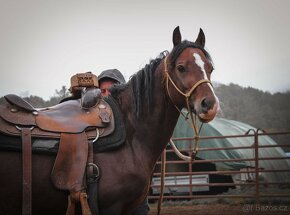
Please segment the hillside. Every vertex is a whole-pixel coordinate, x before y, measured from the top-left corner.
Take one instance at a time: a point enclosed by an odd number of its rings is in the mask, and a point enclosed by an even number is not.
[[[272,94],[250,87],[245,88],[235,84],[226,85],[222,84],[215,84],[214,88],[217,95],[219,97],[221,109],[219,116],[229,119],[240,121],[269,132],[284,131],[290,131],[290,91],[283,93],[278,93]],[[51,97],[50,100],[46,101],[37,96],[32,96],[24,98],[36,107],[40,107],[51,106],[58,103],[63,98],[69,95],[67,88],[64,85],[60,90],[56,90],[55,96]],[[289,136],[274,136],[273,138],[280,143],[290,143]],[[4,97],[0,98],[0,103],[4,101]],[[284,150],[290,151],[289,147]]]
[[[258,128],[261,128],[267,131],[290,131],[290,91],[283,93],[279,93],[271,94],[267,92],[264,92],[254,88],[249,87],[245,88],[235,84],[225,85],[219,84],[215,87],[215,91],[220,101],[221,110],[220,115],[225,118],[239,121],[244,122]]]

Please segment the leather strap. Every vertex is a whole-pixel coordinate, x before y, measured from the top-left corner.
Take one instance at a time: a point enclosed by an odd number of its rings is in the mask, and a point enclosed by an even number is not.
[[[83,192],[81,192],[79,197],[80,199],[81,207],[82,211],[82,215],[92,215],[88,202],[88,198],[87,193]]]
[[[93,152],[93,142],[91,141],[89,141],[89,149],[87,165],[87,192],[89,197],[88,199],[88,203],[91,210],[92,214],[97,215],[99,215],[98,200],[98,183],[100,175],[100,171],[98,166],[95,163],[94,165]]]
[[[70,193],[69,197],[68,198],[68,207],[66,213],[66,215],[75,215],[76,213],[76,204],[79,202],[81,206],[82,214],[83,215],[92,215],[92,213],[90,209],[88,204],[88,200],[87,193],[83,191],[78,191],[76,192]]]
[[[23,172],[23,183],[22,204],[22,215],[31,215],[32,211],[32,203],[31,205],[32,199],[32,170],[31,153],[32,155],[31,146],[31,128],[21,128],[22,144],[22,152]]]
[[[87,172],[86,172],[87,174],[86,175],[89,180],[92,176],[93,178],[93,166],[89,164],[93,164],[93,142],[89,140],[88,143],[88,152],[87,167]]]
[[[75,215],[75,210],[76,206],[74,201],[73,200],[71,195],[68,195],[68,205],[66,213],[66,215]]]

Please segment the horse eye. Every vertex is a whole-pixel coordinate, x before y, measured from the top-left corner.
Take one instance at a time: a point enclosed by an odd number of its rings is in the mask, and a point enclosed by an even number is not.
[[[186,72],[186,70],[184,66],[180,65],[178,65],[177,68],[178,71],[182,73]]]

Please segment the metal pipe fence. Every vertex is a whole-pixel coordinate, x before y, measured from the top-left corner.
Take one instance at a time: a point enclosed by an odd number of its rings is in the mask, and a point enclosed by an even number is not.
[[[290,138],[290,132],[281,132],[261,133],[260,129],[255,130],[251,129],[247,133],[243,135],[200,137],[200,140],[204,140],[234,138],[253,138],[253,144],[246,146],[237,146],[221,147],[199,148],[199,152],[207,153],[211,151],[226,150],[253,150],[252,157],[246,158],[210,159],[203,159],[195,160],[193,163],[184,161],[177,158],[166,161],[166,166],[175,165],[183,165],[183,168],[175,167],[173,171],[165,172],[165,189],[170,190],[165,194],[164,199],[188,199],[221,198],[253,198],[257,201],[263,197],[290,197],[290,192],[284,190],[290,190],[290,165],[289,157],[285,155],[277,156],[271,156],[263,157],[259,154],[259,150],[278,147],[290,148],[290,141],[287,143],[271,145],[269,144],[261,144],[260,140],[262,136],[267,135],[271,136],[280,135],[285,135]],[[239,162],[251,162],[251,165],[246,168],[230,170],[212,170],[194,169],[194,165],[212,164],[211,165],[226,163]],[[152,184],[150,188],[149,199],[158,199],[160,190],[160,172],[156,171],[153,174]],[[260,167],[260,162],[274,162],[278,160],[283,160],[287,161],[289,165],[286,167],[281,167],[265,169]],[[270,173],[276,174],[285,173],[289,177],[279,181],[261,181],[261,174],[268,174]],[[173,142],[184,141],[188,141],[188,147],[180,151],[191,156],[194,138],[174,138]],[[217,188],[221,187],[230,188],[238,192],[229,192],[215,193],[210,191],[213,187]],[[233,181],[211,181],[209,177],[222,176],[232,177]],[[266,193],[265,191],[268,186],[274,186],[279,188]],[[167,154],[174,153],[172,149],[165,148]],[[237,191],[246,190],[250,188],[248,193]],[[160,165],[160,160],[156,164],[157,170]],[[195,181],[195,180],[205,179],[205,181]],[[183,192],[178,192],[179,189],[183,189]],[[242,176],[252,176],[248,177],[242,178]],[[183,170],[179,171],[178,168]],[[234,175],[236,178],[234,181]],[[175,192],[169,192],[173,190]]]

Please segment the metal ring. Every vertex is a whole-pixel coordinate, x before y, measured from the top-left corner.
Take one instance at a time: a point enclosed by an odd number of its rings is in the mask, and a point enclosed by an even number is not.
[[[97,134],[94,140],[92,141],[93,143],[97,141],[99,137],[99,130],[100,129],[96,128]]]
[[[23,129],[18,126],[16,124],[15,127],[20,131]],[[34,129],[34,126],[31,126],[30,131]]]
[[[97,170],[97,175],[96,173],[95,177],[98,178],[100,174],[99,168],[96,164],[92,163],[88,163],[87,165],[88,167],[91,166]]]

